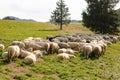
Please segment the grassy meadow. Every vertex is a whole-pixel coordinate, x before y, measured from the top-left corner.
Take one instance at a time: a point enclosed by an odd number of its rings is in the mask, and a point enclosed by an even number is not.
[[[0,56],[0,80],[120,80],[120,42],[116,43],[109,46],[108,45],[105,55],[102,56],[98,59],[94,58],[88,59],[89,60],[84,59],[83,55],[79,54],[76,54],[76,58],[73,58],[69,60],[58,60],[56,57],[57,54],[45,55],[41,58],[34,64],[32,64],[28,65],[23,62],[23,59],[16,58],[13,62],[8,64],[4,58],[3,60]],[[63,31],[57,30],[60,28],[50,23],[31,22],[11,21],[2,21],[1,19],[0,24],[0,43],[6,44],[5,45],[7,50],[7,45],[8,47],[10,43],[15,40],[22,40],[28,37],[41,37],[45,39],[46,36],[49,35],[63,34],[78,33],[93,33],[88,29],[84,28],[81,23],[71,23],[71,24],[67,26],[63,26]],[[0,53],[1,54],[2,54],[2,50]]]

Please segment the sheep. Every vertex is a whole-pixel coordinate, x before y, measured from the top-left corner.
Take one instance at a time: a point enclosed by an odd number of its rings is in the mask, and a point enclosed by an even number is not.
[[[64,37],[58,37],[54,38],[57,39],[61,42],[68,42],[68,39]]]
[[[20,53],[20,48],[16,45],[12,45],[14,46],[9,46],[7,50],[8,54],[7,58],[10,63],[14,57],[19,57]]]
[[[95,44],[91,55],[95,55],[93,56],[98,57],[102,54],[102,49],[100,45],[96,44],[96,46]]]
[[[23,42],[25,43],[25,47],[26,49],[33,48],[33,52],[35,50],[39,50],[43,48],[38,44],[33,41],[30,42],[28,41]]]
[[[3,51],[5,48],[6,47],[2,44],[0,44],[0,51]]]
[[[57,44],[60,46],[58,47],[63,48],[70,48],[69,44],[64,42],[61,42]]]
[[[43,57],[43,55],[42,51],[38,50],[33,51],[33,54],[35,54],[37,58],[42,57]]]
[[[59,49],[58,52],[59,53],[67,53],[71,54],[80,53],[77,51],[75,51],[69,48],[68,49],[62,48],[63,49]]]
[[[20,52],[20,57],[23,58],[24,58],[29,55],[33,54],[34,53],[24,50],[21,49]]]
[[[39,42],[44,41],[40,38],[33,38],[32,40],[36,41],[34,42]]]
[[[88,59],[91,54],[93,50],[92,46],[89,44],[87,44],[83,46],[83,53],[85,58]]]
[[[36,62],[37,60],[35,55],[34,54],[30,54],[32,55],[29,55],[24,58],[24,62],[27,64],[31,64]]]
[[[78,51],[75,51],[69,48],[70,49],[66,49],[66,53],[72,54],[79,53]]]
[[[74,58],[76,56],[69,54],[65,53],[61,53],[57,55],[57,58],[60,59],[67,60],[71,58]]]
[[[48,53],[50,54],[51,53],[58,53],[59,46],[58,43],[52,42],[50,44],[50,48]]]
[[[75,51],[81,52],[80,51],[80,44],[77,42],[68,42],[68,44],[72,50],[73,49]]]
[[[43,51],[43,49],[47,51],[48,52],[50,48],[50,43],[48,42],[36,42],[36,44],[37,44],[42,47],[41,48]]]
[[[19,41],[14,41],[10,44],[13,45],[17,45],[22,49],[26,48],[25,47],[25,44],[23,42]]]
[[[66,51],[66,49],[64,48],[60,49],[59,48],[58,53],[65,53]]]
[[[4,52],[3,54],[2,52],[2,58],[7,58],[8,56],[8,52]]]

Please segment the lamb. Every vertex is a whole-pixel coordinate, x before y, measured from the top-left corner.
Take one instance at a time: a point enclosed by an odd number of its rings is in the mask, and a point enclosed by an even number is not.
[[[71,58],[74,58],[76,56],[69,54],[65,53],[61,53],[57,55],[57,58],[60,59],[67,60]]]
[[[3,51],[5,48],[6,47],[2,44],[0,44],[0,51]]]
[[[12,45],[14,46],[9,46],[7,50],[8,54],[7,58],[9,62],[11,62],[13,58],[18,57],[19,57],[20,53],[20,48],[16,45]]]
[[[8,52],[4,52],[3,54],[2,52],[2,58],[7,58],[8,56]]]
[[[34,53],[24,50],[21,49],[20,52],[20,57],[23,58],[24,58],[29,55],[33,54]]]
[[[24,62],[27,64],[31,64],[36,62],[37,60],[35,55],[34,54],[30,54],[32,55],[29,55],[24,58]]]

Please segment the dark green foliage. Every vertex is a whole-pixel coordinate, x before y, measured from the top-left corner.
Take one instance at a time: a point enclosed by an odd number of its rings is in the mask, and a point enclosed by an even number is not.
[[[93,31],[95,31],[95,32],[104,34],[107,33],[111,34],[116,33],[120,30],[118,30],[118,24],[119,26],[118,21],[118,15],[114,9],[115,5],[120,1],[118,0],[86,0],[87,4],[88,2],[88,7],[86,11],[84,11],[82,15],[83,15],[83,21],[85,26],[89,28]]]
[[[70,15],[68,7],[65,6],[67,5],[65,5],[63,0],[60,0],[56,3],[57,7],[56,8],[52,13],[51,17],[50,22],[60,26],[60,30],[62,30],[62,25],[65,24],[69,24],[70,23],[70,19],[69,15]]]

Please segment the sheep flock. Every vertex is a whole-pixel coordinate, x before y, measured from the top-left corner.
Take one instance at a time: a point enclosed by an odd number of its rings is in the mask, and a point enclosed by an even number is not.
[[[112,45],[110,44],[115,43],[119,41],[120,41],[120,36],[115,35],[111,35],[93,34],[83,34],[78,33],[74,34],[61,34],[54,36],[47,36],[46,39],[43,39],[39,37],[35,38],[31,37],[29,37],[23,40],[19,41],[15,41],[11,42],[7,49],[6,48],[6,52],[3,52],[4,51],[5,47],[3,44],[0,44],[0,50],[4,53],[1,54],[2,58],[4,58],[9,62],[10,62],[14,59],[12,58],[22,58],[24,62],[28,64],[35,63],[38,59],[43,57],[43,56],[52,54],[57,53],[57,54],[56,58],[58,59],[67,60],[71,58],[75,58],[76,57],[75,54],[83,54],[83,56],[85,59],[89,59],[90,57],[94,57],[99,58],[100,56],[105,54],[107,46]]]

